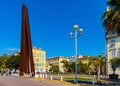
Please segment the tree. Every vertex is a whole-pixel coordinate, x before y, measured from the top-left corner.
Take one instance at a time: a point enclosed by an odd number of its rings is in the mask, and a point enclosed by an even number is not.
[[[2,72],[2,67],[1,69],[2,62],[2,58],[0,56],[0,72]]]
[[[51,66],[49,71],[55,73],[59,73],[59,69],[58,65],[53,65]]]
[[[105,56],[103,57],[101,56],[102,61],[101,59],[100,71],[100,74],[105,75],[106,73],[106,57]]]
[[[91,66],[94,67],[97,74],[97,78],[99,81],[100,78],[101,66],[103,66],[103,64],[105,64],[104,60],[104,56],[103,58],[100,54],[99,56],[95,57],[92,59],[91,60]]]
[[[67,73],[69,68],[69,62],[66,60],[62,60],[61,63],[63,63],[64,71],[65,72]]]
[[[83,73],[85,74],[89,74],[91,68],[90,68],[89,64],[83,64]]]
[[[110,64],[113,71],[113,74],[115,74],[116,69],[120,67],[120,58],[113,58],[110,60]]]
[[[6,68],[7,68],[6,64],[7,58],[8,60],[8,55],[7,54],[3,54],[0,58],[0,68],[2,72],[6,72]]]
[[[8,58],[6,64],[8,69],[9,67],[10,71],[11,69],[15,69],[15,72],[18,68],[19,70],[20,64],[20,55],[16,55],[18,56],[12,56]]]
[[[75,62],[71,63],[69,65],[68,71],[72,73],[76,72],[75,71]]]
[[[78,61],[78,72],[83,73],[85,72],[83,72],[84,70],[84,65],[82,61]]]
[[[120,0],[108,0],[107,3],[110,8],[110,9],[105,12],[102,17],[102,18],[104,21],[103,20],[103,25],[106,29],[106,34],[107,34],[111,31],[116,31],[120,36]]]

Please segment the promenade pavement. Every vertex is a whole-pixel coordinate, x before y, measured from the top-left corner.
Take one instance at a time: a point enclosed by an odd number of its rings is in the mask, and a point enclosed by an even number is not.
[[[0,76],[0,86],[70,86],[72,85],[62,84],[50,82],[46,82],[41,80],[36,80],[28,78],[18,77],[4,76]]]

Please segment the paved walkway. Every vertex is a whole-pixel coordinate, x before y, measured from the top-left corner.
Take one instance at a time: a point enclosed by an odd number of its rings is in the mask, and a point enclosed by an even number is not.
[[[68,86],[70,85],[56,83],[49,82],[39,81],[28,78],[16,77],[4,76],[0,76],[0,86]]]

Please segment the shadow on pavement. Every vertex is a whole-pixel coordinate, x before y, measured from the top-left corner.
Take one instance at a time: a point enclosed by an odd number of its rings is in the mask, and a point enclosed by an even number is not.
[[[103,82],[95,82],[95,84],[93,85],[98,86],[120,86],[120,79],[116,80],[112,79],[105,78],[107,79],[100,79],[105,81]],[[78,84],[85,84],[89,86],[94,84],[93,83],[89,81],[82,81],[78,80]],[[75,84],[74,81],[75,80],[65,80],[66,82],[70,82],[74,84]]]

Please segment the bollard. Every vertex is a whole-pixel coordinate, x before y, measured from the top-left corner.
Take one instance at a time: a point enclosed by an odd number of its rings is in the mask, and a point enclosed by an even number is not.
[[[51,74],[51,81],[53,77],[52,76]]]
[[[36,73],[35,78],[38,78],[38,75]]]
[[[41,79],[42,77],[41,73],[40,75],[39,75]]]
[[[60,80],[63,81],[63,77],[61,75]]]
[[[45,77],[46,79],[47,77],[47,73]]]
[[[43,80],[44,78],[44,73],[42,76]]]

